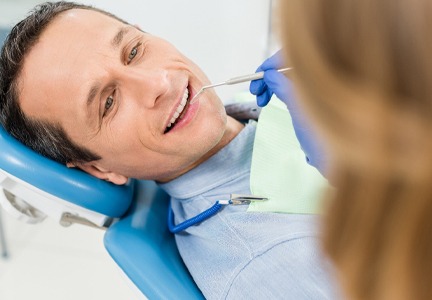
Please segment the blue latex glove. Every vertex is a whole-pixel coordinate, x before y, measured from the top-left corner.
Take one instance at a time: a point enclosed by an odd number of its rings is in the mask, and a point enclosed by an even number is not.
[[[276,71],[278,68],[286,67],[283,62],[280,51],[263,62],[256,72],[264,71],[264,78],[259,80],[252,81],[250,85],[250,92],[257,96],[257,104],[262,107],[267,105],[274,93],[281,100],[286,104],[291,116],[295,133],[304,152],[308,163],[318,169],[323,176],[325,176],[326,161],[322,144],[318,139],[317,135],[313,131],[308,121],[298,107],[293,92],[293,88],[291,82],[282,74]]]

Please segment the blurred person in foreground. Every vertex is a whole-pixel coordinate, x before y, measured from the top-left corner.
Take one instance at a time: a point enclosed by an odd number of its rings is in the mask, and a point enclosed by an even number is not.
[[[282,87],[287,87],[287,79],[276,74],[277,65],[269,67],[263,64],[266,73],[260,89],[250,90],[259,95],[276,93],[289,107],[294,105],[308,133],[312,129],[320,141],[307,140],[319,162],[325,161],[326,169],[324,173],[337,189],[329,195],[324,236],[324,248],[337,267],[339,277],[348,299],[432,299],[432,39],[432,2],[427,0],[405,1],[401,0],[327,1],[305,0],[291,0],[280,2],[281,33],[285,63],[279,65],[294,67],[292,78],[297,101],[283,97]],[[315,135],[302,135],[309,139]],[[323,154],[321,148],[328,152]]]

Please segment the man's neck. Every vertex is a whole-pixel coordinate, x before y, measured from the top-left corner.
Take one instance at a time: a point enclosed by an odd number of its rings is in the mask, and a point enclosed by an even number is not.
[[[192,164],[187,168],[186,168],[179,174],[172,178],[168,178],[158,181],[161,182],[167,182],[172,180],[188,172],[207,160],[228,144],[237,136],[244,127],[244,125],[235,119],[227,115],[227,124],[226,129],[223,136],[216,146],[214,147],[208,152],[198,160]]]
[[[208,152],[199,160],[197,162],[194,166],[195,167],[203,162],[207,160],[228,144],[237,136],[244,127],[244,125],[237,120],[229,116],[227,116],[227,129],[218,144],[214,147]]]

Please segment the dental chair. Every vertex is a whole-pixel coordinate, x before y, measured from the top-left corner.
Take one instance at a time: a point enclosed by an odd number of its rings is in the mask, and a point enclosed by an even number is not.
[[[4,209],[16,217],[28,223],[39,223],[49,216],[65,227],[75,223],[105,229],[104,246],[113,259],[142,294],[149,299],[200,299],[204,298],[188,272],[178,252],[173,235],[168,231],[167,220],[169,197],[151,181],[130,180],[127,185],[117,186],[93,177],[77,169],[70,169],[36,153],[13,138],[0,125],[0,203]]]

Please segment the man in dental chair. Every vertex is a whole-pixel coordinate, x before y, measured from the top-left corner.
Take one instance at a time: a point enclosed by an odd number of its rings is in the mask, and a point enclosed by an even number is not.
[[[197,215],[231,193],[250,194],[250,171],[256,124],[251,123],[244,125],[226,114],[223,104],[213,90],[206,91],[196,103],[190,105],[189,101],[198,90],[210,82],[197,65],[181,54],[168,42],[134,27],[106,12],[86,6],[64,2],[43,4],[35,9],[29,16],[14,27],[2,50],[0,69],[0,120],[5,129],[16,138],[34,150],[69,167],[74,167],[115,184],[123,184],[130,178],[155,180],[172,198],[171,203],[177,224]],[[321,254],[318,237],[319,216],[307,214],[248,213],[246,205],[228,205],[212,217],[177,234],[176,240],[181,256],[198,286],[207,299],[335,299],[337,293],[330,267]]]

